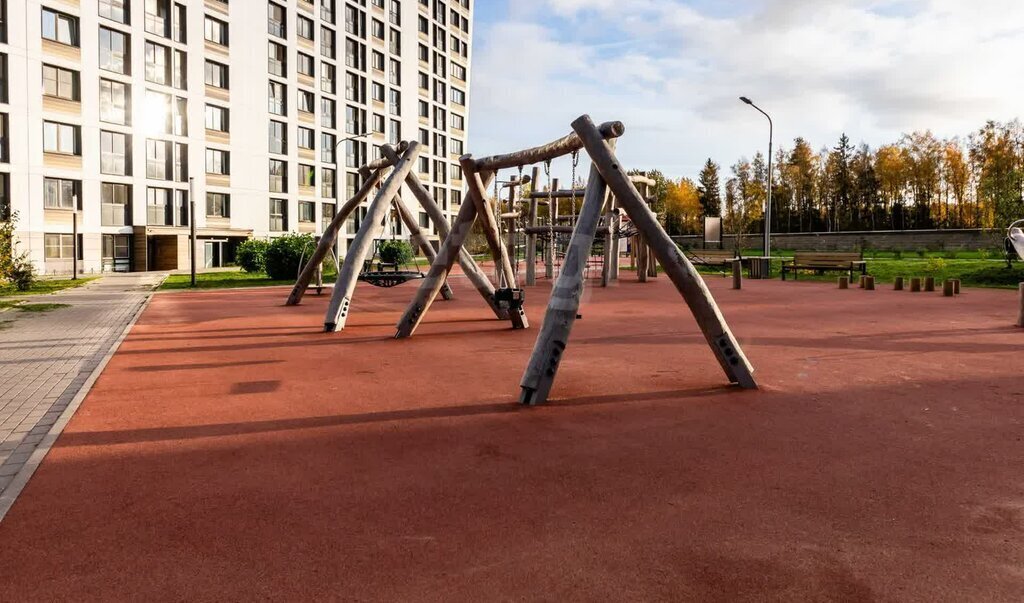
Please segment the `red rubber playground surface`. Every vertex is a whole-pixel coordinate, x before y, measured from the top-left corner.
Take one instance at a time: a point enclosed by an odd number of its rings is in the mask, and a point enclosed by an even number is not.
[[[319,333],[327,297],[309,296],[300,308],[282,307],[287,289],[157,295],[0,527],[0,599],[7,600],[598,600],[794,600],[1021,601],[1024,595],[1024,330],[1014,328],[1015,292],[970,290],[955,300],[928,293],[844,290],[822,283],[747,282],[740,292],[716,276],[708,281],[754,366],[763,389],[754,393],[730,389],[681,301],[664,276],[647,285],[625,280],[613,288],[589,291],[548,407],[518,408],[518,383],[542,319],[546,287],[528,290],[529,332],[515,332],[496,322],[462,278],[455,281],[456,301],[438,302],[415,338],[401,342],[389,338],[412,287],[381,290],[360,285],[347,331],[332,335]]]

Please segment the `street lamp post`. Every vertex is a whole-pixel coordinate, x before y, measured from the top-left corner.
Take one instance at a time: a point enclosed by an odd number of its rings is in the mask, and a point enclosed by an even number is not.
[[[769,114],[756,105],[748,98],[743,96],[739,98],[744,103],[753,107],[767,118],[769,122],[768,172],[768,180],[767,197],[765,209],[764,241],[763,245],[764,255],[767,259],[771,254],[771,239],[772,188],[773,176],[772,167],[773,155],[773,121]]]
[[[337,212],[341,205],[341,190],[343,182],[342,175],[343,168],[339,159],[340,157],[339,147],[344,143],[353,140],[369,136],[373,133],[368,131],[362,133],[346,137],[339,140],[335,143],[334,151],[335,167],[334,182],[335,212]],[[341,229],[345,225],[341,225],[335,239],[335,254],[340,249]]]

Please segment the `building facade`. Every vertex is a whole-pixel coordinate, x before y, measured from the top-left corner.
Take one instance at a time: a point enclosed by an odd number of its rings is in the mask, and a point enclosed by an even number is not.
[[[40,273],[69,273],[76,253],[80,272],[167,270],[188,267],[190,219],[196,220],[198,266],[214,267],[232,264],[235,245],[249,237],[268,238],[291,232],[320,234],[337,209],[361,184],[357,168],[380,155],[377,145],[415,139],[426,145],[416,171],[449,217],[457,213],[462,199],[462,176],[458,161],[467,141],[473,0],[0,0],[0,220],[17,211],[19,249],[27,251]],[[342,249],[356,232],[365,207],[349,219],[341,237]],[[401,224],[388,224],[389,235],[405,236]],[[403,198],[414,208],[414,197],[403,189]],[[420,210],[421,227],[429,222]]]

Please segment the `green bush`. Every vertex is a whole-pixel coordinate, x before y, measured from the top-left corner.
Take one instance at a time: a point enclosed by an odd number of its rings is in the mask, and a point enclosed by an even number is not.
[[[0,222],[0,279],[7,281],[19,291],[26,291],[30,289],[35,281],[35,274],[34,267],[28,258],[28,253],[18,253],[16,249],[16,241],[14,233],[19,213],[13,212],[8,220]]]
[[[925,264],[925,269],[926,273],[934,275],[943,272],[947,267],[947,263],[945,259],[936,257],[932,257],[927,260]]]
[[[391,264],[401,265],[410,263],[414,258],[412,246],[404,240],[386,240],[380,242],[378,249],[378,255],[381,262]]]
[[[275,239],[269,244],[265,254],[265,272],[272,280],[290,280],[295,279],[301,267],[301,263],[309,258],[315,250],[315,240],[311,234],[288,234]]]
[[[257,239],[249,239],[239,244],[236,250],[236,262],[245,272],[252,273],[258,273],[263,272],[266,268],[266,253],[270,245],[268,241]]]

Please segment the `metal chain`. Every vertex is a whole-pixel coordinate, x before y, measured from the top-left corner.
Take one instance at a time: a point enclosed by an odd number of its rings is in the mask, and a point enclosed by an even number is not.
[[[576,180],[577,168],[579,160],[579,150],[572,152],[572,167],[571,190],[571,208],[572,210],[571,223],[574,227],[575,225],[577,217],[576,202]]]

